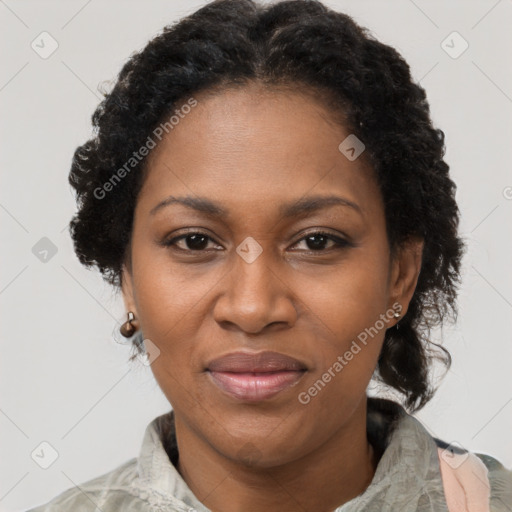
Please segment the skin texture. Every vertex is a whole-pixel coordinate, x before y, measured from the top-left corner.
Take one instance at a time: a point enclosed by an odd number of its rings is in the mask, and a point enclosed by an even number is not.
[[[123,296],[127,309],[134,312],[144,336],[161,350],[151,367],[157,381],[175,411],[179,455],[179,471],[197,498],[213,511],[330,511],[363,492],[372,479],[378,461],[366,437],[366,389],[376,365],[386,329],[397,323],[394,318],[307,404],[299,403],[298,394],[308,390],[349,348],[360,332],[370,327],[398,301],[404,315],[414,291],[421,265],[422,240],[413,240],[391,261],[381,194],[363,157],[350,162],[337,148],[350,132],[332,120],[328,111],[309,94],[265,89],[253,84],[207,96],[197,95],[198,104],[161,142],[148,159],[148,174],[137,201],[131,243],[131,258],[123,269]],[[242,403],[218,390],[205,369],[211,359],[240,349],[277,351],[303,361],[309,367],[298,384],[263,402]],[[334,206],[287,219],[279,214],[280,205],[314,195],[337,195],[358,204],[362,214],[347,206]],[[229,216],[218,219],[178,204],[167,205],[152,216],[150,211],[167,196],[203,196],[229,210]],[[241,258],[235,249],[250,235],[264,250],[252,264]],[[208,237],[199,251],[184,239],[167,248],[160,243],[187,232],[204,232]],[[352,245],[339,248],[329,238],[317,249],[303,237],[320,230],[349,241]]]

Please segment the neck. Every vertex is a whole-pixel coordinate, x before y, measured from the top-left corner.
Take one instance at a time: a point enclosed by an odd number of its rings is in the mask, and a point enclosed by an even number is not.
[[[362,400],[350,422],[314,451],[298,459],[273,467],[250,467],[223,456],[202,438],[198,436],[176,417],[176,431],[180,456],[177,469],[196,497],[212,511],[233,512],[237,511],[256,512],[266,511],[295,512],[299,510],[314,510],[318,512],[330,512],[359,495],[368,487],[374,475],[378,461],[372,446],[366,438],[366,400]]]

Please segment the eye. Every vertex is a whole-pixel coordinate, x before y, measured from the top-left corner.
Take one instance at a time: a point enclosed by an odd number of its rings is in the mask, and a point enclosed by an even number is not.
[[[329,233],[320,231],[316,231],[308,234],[297,242],[295,245],[299,243],[304,241],[307,245],[310,252],[326,252],[330,249],[340,249],[352,245],[347,241],[339,237]],[[329,243],[330,242],[333,244],[329,247],[326,247]]]
[[[166,247],[171,247],[177,250],[185,252],[208,252],[207,249],[209,242],[215,242],[207,233],[193,231],[183,234],[161,243]],[[311,232],[294,244],[294,247],[301,242],[305,242],[307,246],[306,251],[313,252],[327,252],[331,249],[340,249],[345,247],[352,246],[349,242],[335,235],[321,231]],[[220,250],[215,248],[212,250]]]
[[[204,252],[208,245],[208,241],[214,241],[211,237],[205,233],[199,232],[189,232],[173,238],[167,241],[163,242],[163,245],[167,247],[174,247],[179,250],[190,252],[194,251],[197,252]],[[182,242],[181,247],[178,244],[178,242]]]

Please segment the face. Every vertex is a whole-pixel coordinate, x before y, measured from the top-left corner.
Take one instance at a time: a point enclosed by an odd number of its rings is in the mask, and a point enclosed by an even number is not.
[[[258,454],[258,463],[268,466],[288,462],[315,450],[341,428],[348,427],[361,403],[377,362],[386,329],[395,324],[390,307],[399,302],[405,315],[419,273],[421,243],[394,260],[390,258],[382,197],[363,156],[351,161],[337,147],[351,133],[331,120],[328,113],[315,99],[296,92],[264,91],[253,85],[208,97],[194,96],[199,103],[167,134],[149,156],[147,175],[136,204],[131,246],[131,263],[123,272],[123,294],[127,308],[134,312],[144,336],[161,351],[151,364],[155,378],[174,409],[177,423],[230,460],[243,460],[248,445]],[[275,368],[274,376],[240,372],[234,381],[225,367],[213,371],[211,361],[236,351],[257,355],[265,351],[276,352],[300,362],[300,369]],[[184,204],[185,197],[197,202]]]

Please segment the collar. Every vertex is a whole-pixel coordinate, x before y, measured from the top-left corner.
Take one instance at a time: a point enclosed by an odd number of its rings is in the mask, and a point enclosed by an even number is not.
[[[417,419],[407,413],[401,405],[390,400],[379,398],[367,397],[367,438],[378,454],[379,460],[374,476],[369,486],[358,496],[337,508],[335,512],[364,512],[393,510],[427,512],[447,512],[439,466],[436,442]],[[174,425],[174,412],[171,411],[154,419],[146,428],[137,464],[140,485],[152,494],[175,504],[179,502],[200,512],[210,512],[192,492],[177,470],[176,465],[179,456]]]

